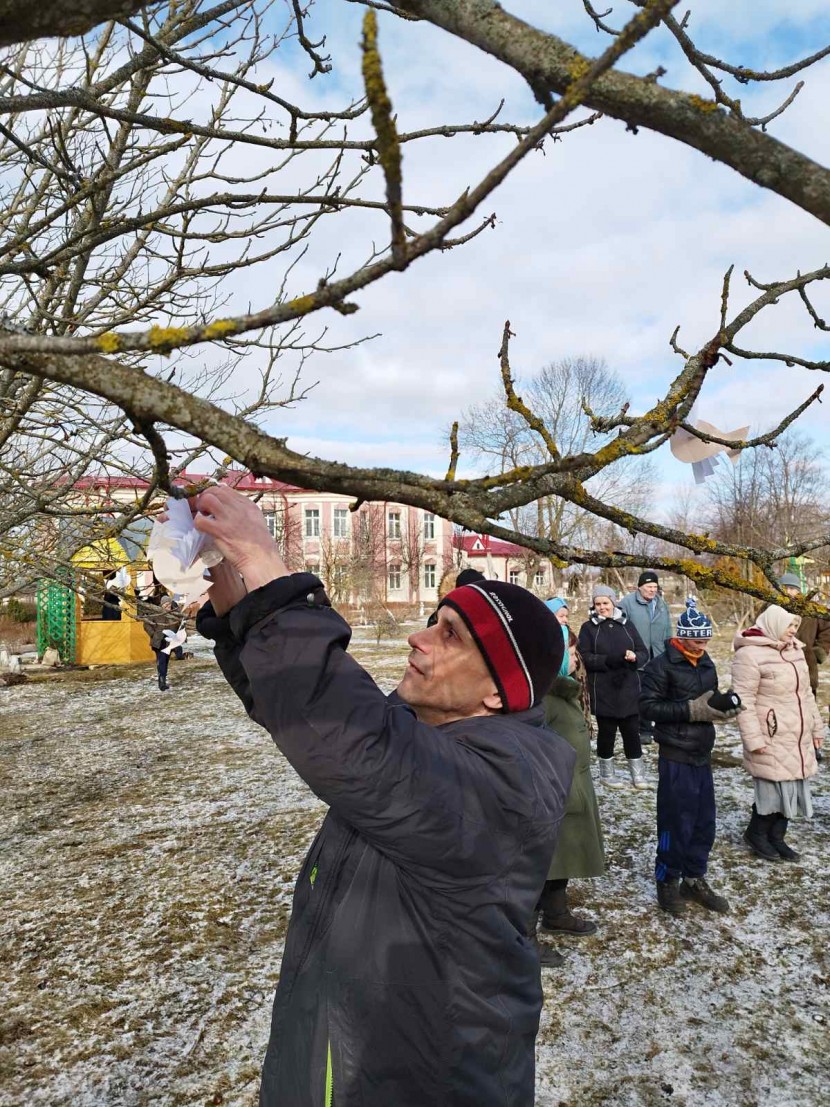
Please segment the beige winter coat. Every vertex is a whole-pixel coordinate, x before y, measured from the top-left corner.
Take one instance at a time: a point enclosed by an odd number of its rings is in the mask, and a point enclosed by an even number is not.
[[[809,672],[802,643],[796,639],[786,644],[758,634],[737,634],[733,642],[735,653],[732,668],[732,686],[739,695],[746,710],[737,716],[744,750],[744,766],[752,776],[773,781],[804,779],[818,772],[813,739],[823,739],[824,728],[810,685]]]

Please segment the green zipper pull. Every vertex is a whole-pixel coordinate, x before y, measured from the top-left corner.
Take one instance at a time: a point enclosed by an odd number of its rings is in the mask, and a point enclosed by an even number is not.
[[[324,1107],[333,1107],[333,1075],[331,1051],[331,1046],[329,1040],[327,1048],[326,1078],[325,1085],[325,1092]]]
[[[310,883],[312,887],[314,886],[318,872],[318,868],[316,864],[312,868],[309,878]]]

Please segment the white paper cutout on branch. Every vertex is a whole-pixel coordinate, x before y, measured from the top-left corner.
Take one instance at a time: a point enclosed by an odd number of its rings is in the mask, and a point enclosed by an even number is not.
[[[714,473],[714,469],[720,460],[717,455],[723,453],[735,465],[742,451],[716,443],[702,441],[683,428],[678,428],[670,439],[670,448],[672,453],[679,461],[691,464],[695,482],[701,484]],[[688,419],[690,425],[703,433],[729,441],[740,441],[745,439],[750,431],[748,426],[728,432],[724,432],[706,421],[694,418],[694,408]]]
[[[105,582],[108,587],[123,592],[128,588],[130,581],[128,570],[122,566]]]
[[[187,632],[183,623],[176,632],[169,630],[164,630],[163,634],[169,643],[160,651],[168,655],[176,648],[183,645],[187,640]]]
[[[155,521],[148,546],[147,553],[157,579],[171,592],[188,602],[199,597],[205,590],[204,571],[222,561],[222,556],[215,547],[210,537],[196,530],[188,501],[169,497],[164,510],[168,516],[165,522]]]

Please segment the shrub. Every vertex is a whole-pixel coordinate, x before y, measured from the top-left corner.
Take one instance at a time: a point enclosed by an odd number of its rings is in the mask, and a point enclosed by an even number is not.
[[[2,614],[4,618],[14,623],[27,623],[34,622],[37,617],[37,610],[35,604],[27,603],[14,598],[9,599],[2,611]]]

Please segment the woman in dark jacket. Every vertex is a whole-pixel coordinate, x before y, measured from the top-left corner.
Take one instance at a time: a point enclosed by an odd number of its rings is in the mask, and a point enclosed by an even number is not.
[[[600,768],[600,781],[610,787],[621,787],[621,782],[616,779],[613,759],[617,728],[621,733],[633,787],[640,790],[651,787],[644,774],[639,728],[640,679],[637,670],[648,661],[648,652],[639,634],[616,603],[616,593],[609,586],[597,585],[592,592],[593,607],[589,618],[579,630],[578,649],[587,669],[591,710],[597,721],[597,752]]]

